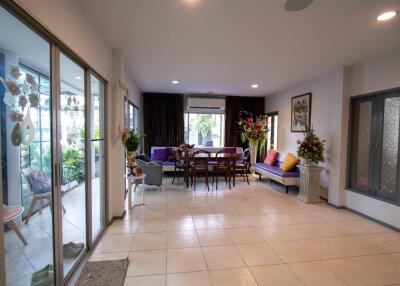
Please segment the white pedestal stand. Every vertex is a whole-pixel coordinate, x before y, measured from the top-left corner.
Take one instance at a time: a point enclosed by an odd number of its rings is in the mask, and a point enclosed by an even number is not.
[[[315,203],[323,201],[319,198],[320,182],[320,174],[323,168],[318,166],[307,166],[299,165],[300,173],[300,189],[297,198],[305,203]]]
[[[145,204],[144,195],[144,190],[145,192],[144,185],[146,175],[144,174],[143,174],[139,176],[126,175],[125,177],[128,181],[128,205],[131,210],[133,207],[140,206]],[[140,179],[142,180],[141,188],[142,186],[142,200],[140,203],[132,204],[132,200],[133,192],[137,191],[136,190],[136,186],[133,190],[133,187],[132,187],[136,180],[137,180]]]

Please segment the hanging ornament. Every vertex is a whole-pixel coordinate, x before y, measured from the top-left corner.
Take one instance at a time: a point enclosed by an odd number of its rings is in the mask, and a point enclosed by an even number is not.
[[[22,141],[22,136],[21,123],[17,122],[12,131],[11,136],[11,141],[14,146],[20,146],[20,145]]]
[[[10,92],[6,92],[4,96],[3,101],[6,105],[12,108],[14,108],[16,104],[16,102],[18,98],[19,97],[13,96]]]
[[[22,143],[25,145],[29,145],[33,142],[35,135],[35,131],[34,127],[30,114],[30,109],[28,109],[28,111],[23,122],[22,123],[21,130],[22,128]]]

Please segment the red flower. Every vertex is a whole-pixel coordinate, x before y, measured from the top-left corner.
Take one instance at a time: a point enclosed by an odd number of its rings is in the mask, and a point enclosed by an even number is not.
[[[248,118],[246,121],[246,125],[249,126],[252,124],[252,118]]]

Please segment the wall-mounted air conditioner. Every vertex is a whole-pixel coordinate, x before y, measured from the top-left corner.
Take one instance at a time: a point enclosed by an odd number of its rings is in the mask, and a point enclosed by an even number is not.
[[[187,98],[187,106],[186,108],[187,112],[194,113],[224,113],[225,109],[225,99],[223,98],[204,98],[194,97],[191,97]]]

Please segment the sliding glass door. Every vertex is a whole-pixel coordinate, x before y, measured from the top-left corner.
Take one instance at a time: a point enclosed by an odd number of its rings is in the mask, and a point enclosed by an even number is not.
[[[106,176],[105,97],[106,83],[85,63],[53,42],[39,35],[0,6],[0,152],[1,158],[0,187],[0,285],[65,285],[79,264],[105,228],[106,222]]]
[[[92,228],[91,232],[92,242],[97,238],[99,234],[105,227],[106,220],[105,213],[105,195],[106,197],[105,188],[106,183],[105,180],[105,141],[104,118],[104,107],[105,109],[104,100],[104,83],[91,73],[90,77],[91,87],[90,107],[91,111],[90,130],[90,145],[91,149],[90,153],[91,167],[91,216]]]
[[[40,285],[49,285],[54,283],[54,252],[53,195],[54,185],[52,179],[53,173],[51,129],[52,122],[51,111],[52,96],[49,81],[51,75],[50,60],[50,44],[19,21],[0,6],[0,96],[1,170],[2,183],[0,187],[2,200],[0,206],[1,248],[0,265],[5,265],[5,275],[0,275],[0,285],[29,285],[32,281]]]
[[[83,68],[62,53],[59,55],[60,71],[60,78],[58,99],[59,105],[59,152],[59,156],[61,164],[60,173],[62,210],[62,246],[63,254],[64,276],[66,276],[77,260],[86,248],[86,236],[87,232],[86,217],[86,178],[85,142],[86,130],[85,121],[86,117],[85,100],[85,73]]]

